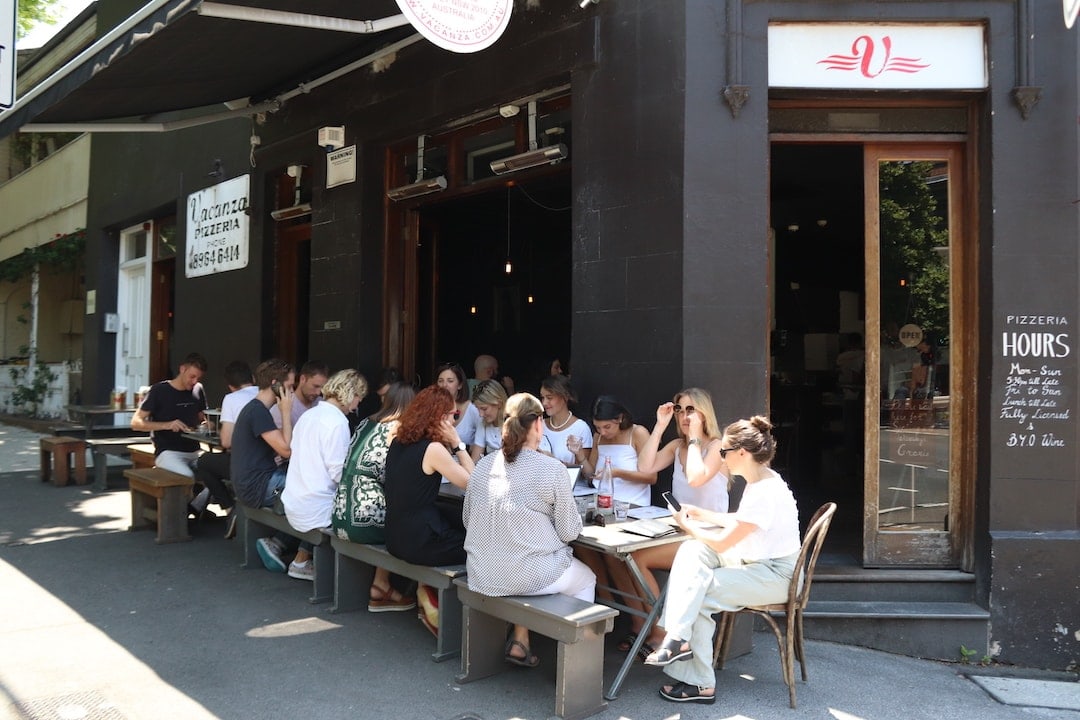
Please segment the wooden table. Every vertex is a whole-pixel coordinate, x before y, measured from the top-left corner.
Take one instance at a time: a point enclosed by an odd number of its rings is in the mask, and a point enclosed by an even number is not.
[[[70,416],[71,415],[77,416],[82,425],[85,427],[85,437],[88,441],[93,435],[93,427],[102,416],[118,414],[122,413],[133,414],[137,408],[131,408],[117,409],[109,405],[70,405],[66,408]]]
[[[633,553],[647,548],[683,542],[688,536],[682,531],[661,537],[651,538],[620,530],[621,523],[614,522],[612,517],[608,516],[606,526],[586,525],[577,539],[571,545],[618,558],[625,564],[643,594],[639,599],[653,608],[645,615],[644,631],[639,633],[605,696],[606,700],[615,700],[626,677],[634,663],[638,653],[648,636],[648,631],[658,620],[667,590],[665,583],[657,597],[653,595],[633,557]],[[639,614],[639,612],[620,603],[612,604],[621,610]],[[675,525],[674,520],[671,516],[659,520]],[[625,522],[634,522],[632,518]]]

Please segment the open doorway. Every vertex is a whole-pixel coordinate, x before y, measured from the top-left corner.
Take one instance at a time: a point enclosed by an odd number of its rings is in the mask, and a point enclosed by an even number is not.
[[[863,529],[864,368],[857,361],[846,365],[837,359],[856,358],[864,346],[865,324],[863,147],[859,144],[773,144],[771,150],[771,223],[774,235],[773,268],[773,331],[771,335],[771,412],[776,428],[778,451],[775,465],[792,487],[800,507],[809,513],[829,499],[839,503],[829,537],[830,551],[849,556],[853,564],[860,558]]]
[[[500,372],[514,379],[516,390],[538,393],[539,383],[554,357],[566,358],[569,354],[571,307],[571,210],[569,176],[563,174],[551,177],[514,181],[487,191],[419,208],[417,355],[417,373],[425,384],[432,381],[432,369],[441,362],[459,362],[471,377],[473,359],[480,353],[492,354],[499,360]]]

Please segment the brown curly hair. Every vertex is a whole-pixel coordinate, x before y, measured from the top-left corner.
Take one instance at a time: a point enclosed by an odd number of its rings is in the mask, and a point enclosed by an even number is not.
[[[443,416],[454,411],[455,407],[454,397],[445,389],[432,385],[421,390],[403,412],[400,419],[400,424],[395,439],[404,444],[413,444],[425,438],[433,442],[441,441],[439,426]]]

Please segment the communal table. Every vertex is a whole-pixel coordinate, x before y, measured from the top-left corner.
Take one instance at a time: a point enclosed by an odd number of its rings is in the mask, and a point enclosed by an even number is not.
[[[605,696],[606,700],[615,700],[626,677],[634,663],[637,654],[648,637],[648,631],[655,623],[659,617],[666,594],[666,581],[658,596],[653,595],[633,557],[633,553],[651,547],[683,542],[688,536],[680,530],[673,534],[652,538],[625,531],[619,528],[626,523],[633,522],[632,518],[623,522],[615,522],[612,516],[606,516],[606,526],[584,525],[581,535],[570,545],[615,557],[624,562],[643,595],[639,598],[652,608],[645,616],[644,632],[639,633]],[[660,520],[676,527],[674,519],[669,516]],[[637,612],[620,603],[616,606],[622,611]],[[614,591],[619,594],[625,594],[618,590]]]
[[[97,421],[104,416],[124,413],[133,414],[137,408],[124,408],[118,409],[110,405],[70,405],[66,408],[70,416],[76,416],[78,420],[85,428],[85,436],[88,441],[93,437],[93,428]]]
[[[211,452],[220,452],[224,450],[221,440],[220,434],[216,433],[186,432],[181,434],[182,437],[198,442]]]

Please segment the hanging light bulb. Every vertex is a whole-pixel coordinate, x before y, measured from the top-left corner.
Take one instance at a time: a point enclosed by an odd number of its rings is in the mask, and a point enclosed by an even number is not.
[[[470,314],[475,315],[477,312],[477,307],[473,304],[470,308]]]
[[[505,273],[509,276],[512,272],[512,263],[510,258],[511,250],[511,230],[510,225],[511,221],[510,217],[511,209],[511,200],[510,191],[513,184],[508,184],[507,191],[507,229],[506,234],[507,244],[505,269]]]
[[[527,302],[530,304],[532,304],[534,302],[534,298],[532,294],[529,294],[527,298]]]

